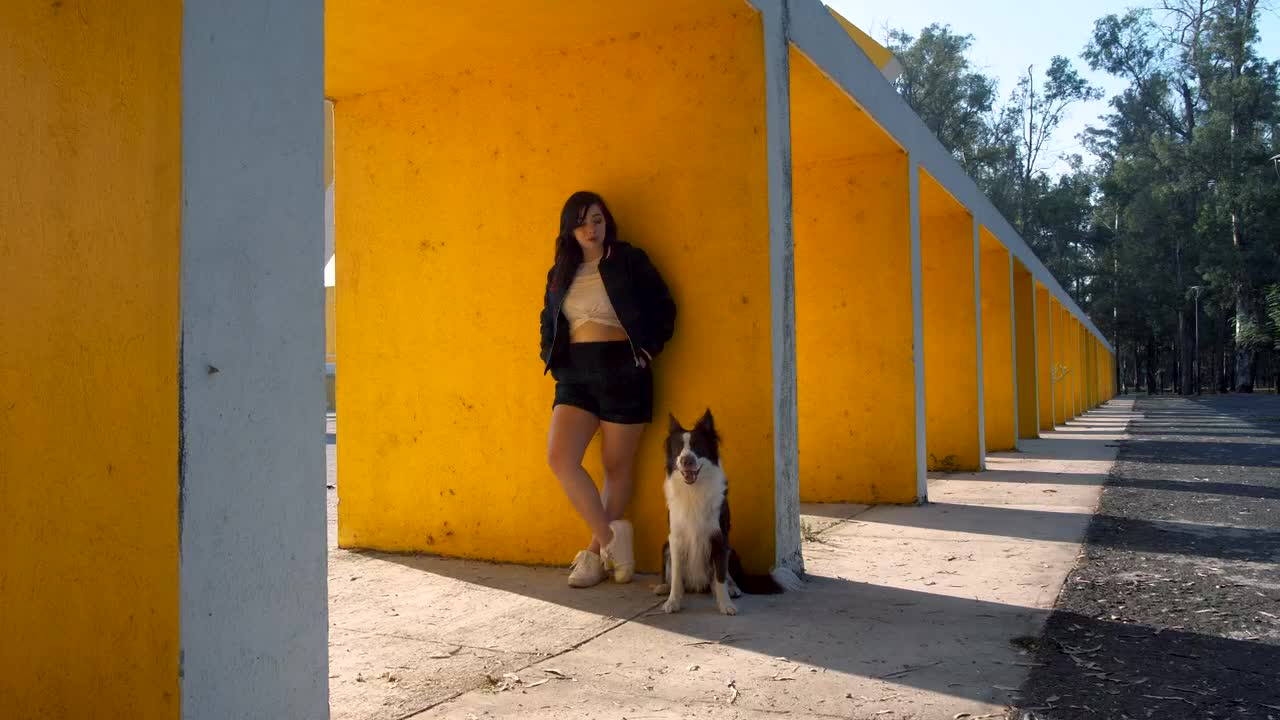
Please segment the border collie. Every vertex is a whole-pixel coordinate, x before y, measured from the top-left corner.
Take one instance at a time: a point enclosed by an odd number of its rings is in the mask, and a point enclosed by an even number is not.
[[[669,537],[663,548],[663,582],[653,588],[656,594],[669,594],[662,610],[668,613],[680,612],[685,592],[712,592],[721,614],[735,615],[737,611],[732,599],[744,592],[751,594],[773,594],[800,589],[801,581],[790,569],[778,568],[769,575],[749,575],[744,572],[738,556],[729,543],[730,513],[727,497],[727,479],[720,462],[719,439],[709,408],[692,430],[685,430],[674,416],[670,416],[666,450],[666,476],[664,488],[669,520]]]

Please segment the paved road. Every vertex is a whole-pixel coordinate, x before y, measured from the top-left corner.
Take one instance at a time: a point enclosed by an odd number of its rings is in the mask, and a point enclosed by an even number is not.
[[[1240,718],[1280,720],[1280,398],[1269,396],[1142,397],[1137,408],[1143,415],[1133,423],[1088,532],[1085,553],[1067,581],[1042,639],[1021,639],[1034,649],[1035,667],[1010,718],[1048,720],[1089,719]]]

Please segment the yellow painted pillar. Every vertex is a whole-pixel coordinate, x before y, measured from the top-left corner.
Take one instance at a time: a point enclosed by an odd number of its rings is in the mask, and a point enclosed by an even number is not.
[[[1095,340],[1096,345],[1095,349],[1097,358],[1097,376],[1095,377],[1097,402],[1099,406],[1107,401],[1105,385],[1107,376],[1107,351],[1101,340]]]
[[[0,489],[0,718],[101,717],[177,718],[179,713],[178,398],[181,178],[181,4],[123,0],[72,5],[0,3],[0,57],[5,58],[0,84],[7,106],[0,116],[8,185],[0,200]]]
[[[791,50],[791,109],[796,295],[797,395],[800,435],[800,499],[807,502],[908,503],[921,497],[917,463],[911,250],[910,183],[907,155],[809,60]]]
[[[1074,322],[1075,333],[1076,337],[1073,346],[1077,371],[1074,378],[1073,389],[1076,399],[1077,415],[1083,415],[1088,409],[1086,400],[1085,383],[1087,374],[1086,367],[1085,347],[1086,329],[1084,324],[1077,318]]]
[[[629,517],[635,525],[637,571],[658,572],[668,523],[662,488],[665,425],[669,411],[689,427],[709,406],[726,438],[724,462],[732,479],[735,542],[749,568],[766,571],[775,561],[775,410],[789,398],[774,395],[774,300],[771,294],[770,130],[786,119],[770,120],[762,16],[745,10],[710,15],[698,24],[627,34],[628,24],[610,25],[629,9],[611,6],[593,20],[593,33],[618,33],[619,41],[549,53],[515,43],[470,65],[466,57],[436,56],[430,76],[396,77],[388,87],[362,87],[363,78],[346,71],[327,73],[335,108],[337,213],[337,329],[342,376],[337,401],[343,412],[337,537],[341,546],[417,552],[509,562],[566,565],[591,537],[547,467],[547,435],[554,389],[532,342],[562,204],[574,190],[593,189],[610,205],[622,239],[644,250],[663,275],[679,308],[674,337],[655,363],[654,425],[644,434],[635,469],[637,482]],[[338,69],[367,50],[367,38],[328,43],[328,62]],[[585,466],[598,484],[603,477],[598,436],[588,449]],[[732,361],[706,364],[709,347],[733,348]],[[821,255],[849,242],[849,237],[822,237]],[[878,313],[858,306],[845,317]],[[591,67],[589,90],[583,84],[583,67]],[[530,24],[548,20],[528,9]],[[538,30],[529,42],[544,42],[548,34]]]
[[[1107,352],[1102,340],[1097,340],[1095,349],[1097,358],[1096,392],[1097,402],[1099,406],[1106,402],[1105,384],[1107,376]]]
[[[1067,413],[1065,350],[1066,325],[1064,316],[1065,312],[1059,301],[1051,296],[1052,332],[1053,383],[1053,398],[1054,422],[1056,426],[1065,424],[1068,418]]]
[[[913,352],[914,317],[911,302],[911,230],[909,157],[808,59],[791,49],[791,141],[796,290],[796,401],[800,430],[800,500],[806,502],[915,502],[920,496],[916,459],[915,368]]]
[[[1055,379],[1056,368],[1053,358],[1054,309],[1049,291],[1040,282],[1033,280],[1035,291],[1036,343],[1036,381],[1038,413],[1038,425],[1040,431],[1052,431],[1055,426]]]
[[[1101,398],[1104,403],[1111,399],[1111,395],[1110,391],[1112,371],[1111,365],[1112,359],[1111,355],[1109,351],[1103,350],[1102,355],[1102,371],[1103,375],[1100,379],[1100,384]]]
[[[1099,369],[1098,365],[1099,357],[1099,344],[1097,338],[1090,334],[1089,341],[1090,363],[1090,381],[1089,385],[1090,401],[1091,408],[1096,408],[1100,404],[1098,388]]]
[[[1118,391],[1118,384],[1116,376],[1116,358],[1114,353],[1108,353],[1108,359],[1107,370],[1108,376],[1106,382],[1108,400],[1114,398]]]
[[[928,469],[948,471],[983,469],[984,458],[978,352],[977,304],[975,275],[977,234],[972,216],[939,184],[922,169],[920,176],[920,218]]]
[[[1038,400],[1038,391],[1040,383],[1037,358],[1036,297],[1035,281],[1030,272],[1017,258],[1013,258],[1013,291],[1014,339],[1017,374],[1016,390],[1018,413],[1018,438],[1037,438],[1039,434],[1039,424],[1040,412]]]
[[[983,346],[983,394],[985,446],[987,452],[1016,450],[1018,432],[1018,412],[1014,349],[1013,316],[1012,258],[1010,252],[983,226],[979,236],[980,250],[981,315]]]
[[[1064,310],[1066,327],[1065,362],[1067,374],[1064,380],[1066,397],[1066,415],[1068,420],[1073,420],[1080,414],[1079,399],[1077,389],[1077,381],[1079,376],[1078,357],[1078,347],[1079,325],[1074,315],[1068,310]]]
[[[286,12],[244,21],[250,2],[194,3],[121,0],[114,2],[0,2],[0,140],[7,183],[0,195],[0,680],[0,719],[320,717],[327,711],[324,456],[319,389],[323,341],[320,272],[323,67],[323,4],[290,2]]]
[[[1086,410],[1092,410],[1095,406],[1094,401],[1094,388],[1095,372],[1093,352],[1093,335],[1087,329],[1082,337],[1082,347],[1085,371],[1083,385],[1083,396]]]
[[[1107,395],[1106,387],[1108,375],[1108,352],[1105,348],[1100,346],[1098,351],[1099,353],[1099,376],[1098,381],[1099,403],[1104,404],[1109,399]]]

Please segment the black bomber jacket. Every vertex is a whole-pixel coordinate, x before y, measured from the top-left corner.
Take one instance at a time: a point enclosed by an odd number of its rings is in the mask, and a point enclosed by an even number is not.
[[[639,360],[644,353],[647,362],[658,355],[673,335],[676,312],[676,306],[662,277],[643,250],[626,242],[616,241],[609,244],[599,264],[599,272],[610,301],[631,343],[633,355]],[[552,288],[554,265],[548,273],[541,318],[541,355],[544,365],[544,374],[560,364],[569,343],[570,327],[560,308],[569,287]]]

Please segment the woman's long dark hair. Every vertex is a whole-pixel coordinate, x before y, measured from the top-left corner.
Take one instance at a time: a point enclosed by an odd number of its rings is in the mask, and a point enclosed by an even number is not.
[[[617,240],[617,227],[613,217],[604,201],[598,194],[587,191],[579,191],[570,196],[562,209],[559,234],[556,241],[555,259],[551,287],[553,291],[567,288],[577,270],[584,258],[583,252],[574,235],[574,230],[585,222],[588,210],[593,205],[599,205],[605,220],[606,232],[604,243],[606,248]]]

